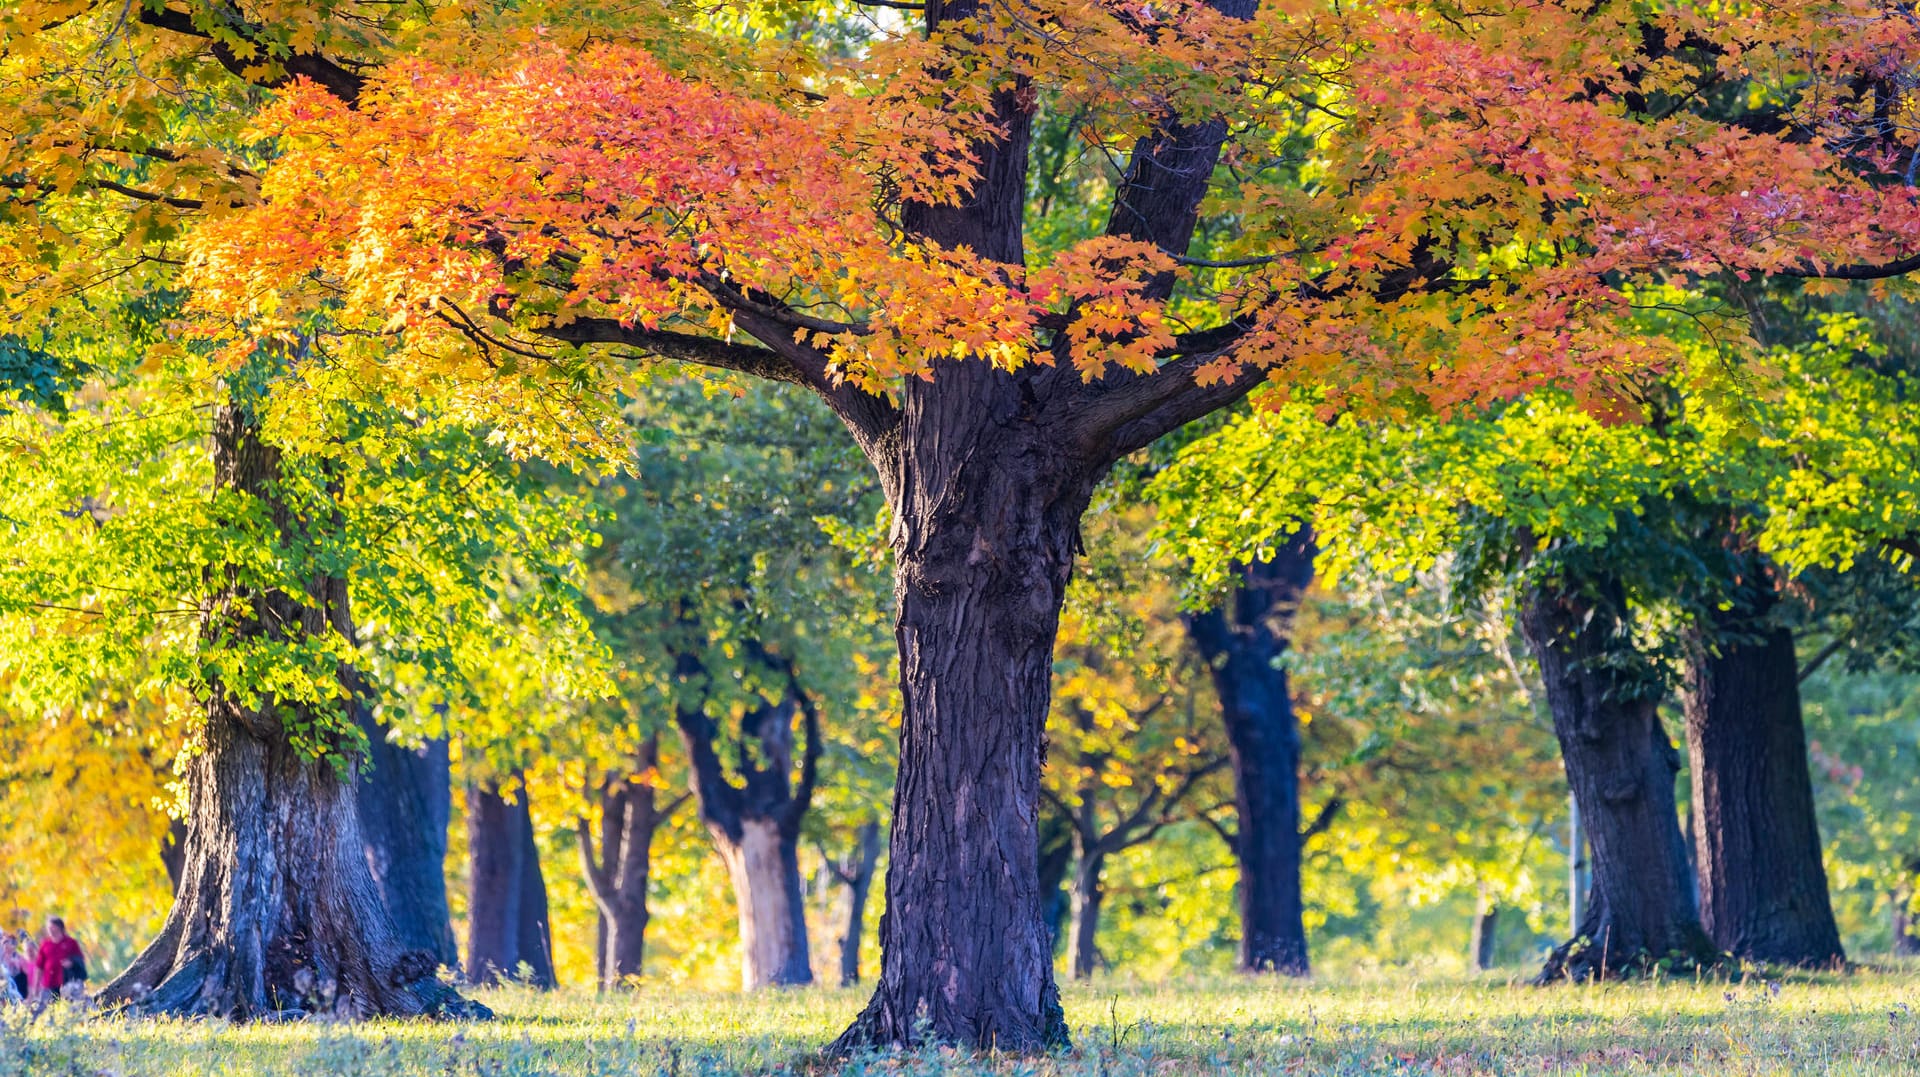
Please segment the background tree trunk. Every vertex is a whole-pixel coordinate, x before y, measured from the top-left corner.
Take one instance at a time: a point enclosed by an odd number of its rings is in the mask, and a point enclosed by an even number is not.
[[[438,955],[406,946],[369,871],[352,780],[336,760],[310,758],[291,742],[290,728],[310,737],[350,718],[269,700],[255,709],[218,681],[208,685],[203,746],[188,774],[188,820],[176,900],[159,937],[99,997],[107,1004],[124,1004],[136,1012],[255,1019],[287,1011],[325,1011],[345,1016],[486,1015],[486,1009],[463,999],[433,976]],[[222,587],[217,607],[228,612],[207,624],[210,647],[252,640],[272,643],[332,632],[353,636],[344,579],[317,576],[300,595],[255,588],[232,566],[211,566],[208,576]],[[298,549],[314,522],[299,518],[280,497],[281,456],[264,443],[245,403],[229,403],[215,412],[213,446],[215,487],[263,503],[281,541]],[[343,688],[358,684],[351,670],[342,670]]]
[[[1038,853],[1038,869],[1039,889],[1042,898],[1043,921],[1049,936],[1051,953],[1057,954],[1066,938],[1065,932],[1071,903],[1066,891],[1066,884],[1074,853],[1074,828],[1063,812],[1042,810],[1039,823],[1041,844]]]
[[[1907,957],[1920,955],[1920,926],[1909,911],[1912,892],[1911,885],[1896,889],[1890,897],[1891,933],[1891,950],[1897,956]]]
[[[869,895],[881,848],[880,826],[877,820],[869,820],[861,825],[856,833],[854,853],[847,863],[841,864],[828,860],[834,876],[846,888],[847,898],[845,926],[839,943],[841,987],[860,983],[860,952]]]
[[[1310,969],[1301,891],[1301,816],[1299,800],[1299,735],[1282,660],[1300,597],[1311,582],[1315,550],[1311,534],[1303,531],[1275,552],[1273,560],[1244,566],[1240,585],[1218,608],[1186,617],[1189,635],[1210,667],[1231,750],[1238,817],[1233,846],[1240,868],[1241,968],[1305,976]]]
[[[1074,979],[1089,979],[1104,960],[1097,947],[1097,935],[1102,901],[1104,896],[1100,876],[1105,857],[1097,853],[1090,855],[1083,853],[1077,863],[1072,886],[1072,958],[1071,971]]]
[[[1638,969],[1670,955],[1695,964],[1715,963],[1718,953],[1700,923],[1674,791],[1679,756],[1659,721],[1657,682],[1634,652],[1622,620],[1626,598],[1618,583],[1607,579],[1582,590],[1571,584],[1530,593],[1521,606],[1521,628],[1540,664],[1554,727],[1592,855],[1592,893],[1576,936],[1555,950],[1539,975],[1540,982],[1589,979]]]
[[[801,823],[809,807],[816,779],[821,735],[817,710],[801,686],[791,662],[776,658],[757,646],[747,648],[758,660],[787,675],[787,699],[755,709],[742,719],[741,739],[758,743],[760,760],[743,747],[740,757],[740,785],[729,780],[714,748],[717,728],[703,710],[682,706],[675,719],[687,749],[695,799],[732,883],[738,914],[744,989],[813,982],[803,893],[797,857]],[[791,785],[795,710],[804,716],[806,737],[797,790]],[[695,656],[683,655],[677,663],[683,681],[706,675]]]
[[[355,786],[369,868],[404,941],[411,947],[432,952],[443,966],[458,967],[458,954],[448,906],[446,879],[447,830],[451,816],[451,781],[448,743],[442,738],[431,739],[416,750],[390,742],[367,708],[361,708],[360,723],[369,743],[369,765]]]
[[[655,831],[672,809],[660,810],[651,777],[659,762],[659,737],[653,736],[644,741],[630,763],[630,775],[610,780],[601,788],[601,838],[597,852],[587,820],[580,820],[581,851],[589,890],[599,912],[596,972],[601,989],[615,988],[643,974],[645,934],[650,917],[647,901],[651,867],[650,850]]]
[[[1477,971],[1488,971],[1496,965],[1497,933],[1499,919],[1499,908],[1488,903],[1474,915],[1469,951],[1472,968]]]
[[[545,989],[554,986],[546,895],[524,782],[520,782],[516,801],[508,802],[497,787],[468,784],[466,803],[470,853],[467,979],[481,985],[522,979],[521,964],[528,966],[523,982]]]
[[[1812,967],[1835,966],[1845,960],[1830,901],[1814,807],[1798,685],[1798,669],[1791,631],[1761,623],[1764,610],[1718,615],[1711,636],[1697,633],[1689,649],[1684,698],[1692,786],[1694,835],[1703,926],[1719,948],[1742,959]]]

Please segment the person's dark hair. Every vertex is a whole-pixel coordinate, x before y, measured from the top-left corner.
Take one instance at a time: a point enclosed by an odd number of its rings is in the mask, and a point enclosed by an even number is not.
[[[62,917],[50,917],[48,922],[50,925],[57,926],[64,931],[67,925]]]

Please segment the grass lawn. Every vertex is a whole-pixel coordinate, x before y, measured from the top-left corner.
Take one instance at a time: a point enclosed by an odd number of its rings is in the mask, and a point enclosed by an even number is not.
[[[1235,1072],[1323,1074],[1803,1074],[1920,1075],[1920,966],[1904,969],[1737,984],[1641,984],[1541,990],[1501,981],[1329,975],[1309,984],[1231,979],[1148,986],[1115,981],[1067,989],[1075,1050],[1043,1059],[971,1058],[939,1050],[877,1056],[821,1068],[806,1056],[848,1021],[865,997],[861,991],[799,990],[751,996],[698,994],[658,988],[604,1000],[585,993],[486,992],[480,996],[502,1015],[493,1022],[466,1025],[382,1024],[226,1028],[212,1023],[83,1021],[53,1012],[29,1027],[15,1011],[0,1032],[0,1074],[71,1074],[80,1077],[347,1075],[518,1077],[623,1074],[669,1077],[807,1071],[853,1074],[979,1073],[1108,1077]]]

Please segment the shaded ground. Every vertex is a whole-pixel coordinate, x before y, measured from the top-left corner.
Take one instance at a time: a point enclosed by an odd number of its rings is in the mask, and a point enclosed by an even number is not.
[[[1077,1043],[1074,1052],[1042,1059],[977,1059],[935,1050],[858,1059],[825,1072],[850,1074],[1003,1074],[1024,1077],[1140,1077],[1221,1072],[1352,1075],[1613,1074],[1920,1074],[1920,965],[1895,970],[1736,984],[1693,983],[1536,989],[1500,981],[1325,977],[1310,984],[1215,979],[1154,987],[1114,981],[1067,989],[1067,1007]],[[325,1075],[380,1077],[569,1077],[608,1074],[715,1075],[794,1071],[858,1011],[860,992],[808,989],[745,996],[696,994],[658,985],[629,996],[600,999],[581,992],[543,996],[512,990],[479,993],[503,1018],[486,1024],[312,1024],[234,1029],[208,1023],[89,1021],[53,1012],[29,1027],[14,1010],[0,1030],[0,1074],[66,1074],[105,1077]]]

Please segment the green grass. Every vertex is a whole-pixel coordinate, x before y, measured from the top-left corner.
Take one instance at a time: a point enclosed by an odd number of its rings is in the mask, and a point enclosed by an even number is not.
[[[1040,1059],[975,1058],[935,1049],[857,1059],[834,1067],[816,1067],[806,1056],[849,1020],[865,997],[854,991],[800,990],[741,997],[652,989],[620,997],[499,991],[481,994],[500,1019],[479,1024],[308,1024],[239,1028],[201,1022],[88,1021],[54,1011],[30,1026],[16,1010],[0,1030],[0,1074],[73,1074],[87,1077],[338,1075],[517,1077],[625,1074],[671,1077],[805,1071],[902,1075],[962,1073],[1075,1077],[1153,1077],[1220,1072],[1381,1075],[1448,1074],[1779,1074],[1920,1075],[1920,968],[1767,982],[1637,984],[1542,990],[1504,982],[1326,975],[1309,984],[1231,979],[1148,986],[1115,981],[1068,989],[1066,1003],[1075,1034],[1075,1050]]]

